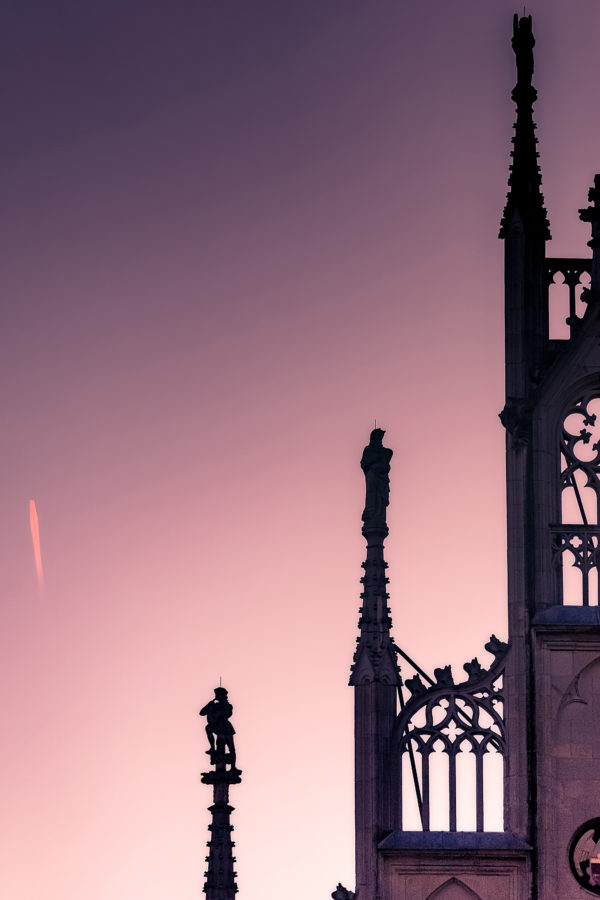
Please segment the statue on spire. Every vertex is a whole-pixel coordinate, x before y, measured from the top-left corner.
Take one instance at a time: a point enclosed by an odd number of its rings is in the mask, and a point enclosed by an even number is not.
[[[366,526],[386,525],[386,509],[389,503],[390,479],[389,481],[390,461],[393,454],[392,450],[383,446],[382,442],[385,431],[376,427],[371,433],[369,443],[364,449],[361,460],[361,467],[365,475],[366,483],[366,499],[362,519]]]
[[[240,770],[236,769],[236,754],[233,735],[235,734],[235,730],[230,720],[234,707],[228,702],[228,691],[222,687],[214,688],[215,698],[207,703],[198,714],[207,717],[206,731],[209,743],[209,748],[206,752],[210,755],[211,763],[216,766],[217,771],[225,769],[225,765],[229,761],[231,768],[231,773],[239,774]]]
[[[517,75],[517,88],[531,87],[534,67],[533,49],[535,42],[532,30],[532,20],[531,15],[520,18],[515,13],[513,21],[513,30],[512,47],[516,55]]]
[[[235,730],[230,720],[234,707],[229,703],[227,690],[220,686],[214,690],[215,697],[201,708],[199,715],[207,717],[206,731],[209,743],[208,752],[213,770],[201,774],[202,783],[213,785],[213,803],[209,809],[212,819],[210,826],[209,854],[206,858],[208,865],[205,875],[204,892],[207,900],[234,900],[237,892],[236,875],[234,868],[235,858],[233,854],[234,842],[232,838],[233,827],[230,818],[233,808],[229,803],[229,786],[241,782],[241,772],[236,766],[236,757],[233,737]]]

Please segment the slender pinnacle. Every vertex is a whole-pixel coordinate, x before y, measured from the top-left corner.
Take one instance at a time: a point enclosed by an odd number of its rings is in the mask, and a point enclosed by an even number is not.
[[[535,42],[532,30],[531,15],[520,18],[514,15],[512,46],[516,56],[517,82],[512,92],[512,98],[516,105],[517,118],[514,128],[513,146],[507,199],[498,236],[502,239],[507,237],[512,216],[515,212],[519,214],[526,232],[548,240],[551,235],[541,187],[542,178],[538,160],[536,128],[533,118],[533,104],[537,98],[537,92],[532,84],[534,66],[533,49]]]

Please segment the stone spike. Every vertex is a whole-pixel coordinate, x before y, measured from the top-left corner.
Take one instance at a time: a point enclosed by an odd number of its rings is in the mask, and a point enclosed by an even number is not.
[[[499,236],[502,240],[507,237],[513,217],[517,213],[522,221],[525,232],[549,240],[551,235],[541,187],[542,178],[538,162],[537,141],[533,116],[533,104],[537,98],[537,92],[531,83],[534,68],[533,49],[535,42],[533,35],[530,15],[520,18],[514,15],[512,47],[515,53],[517,66],[517,82],[512,92],[512,98],[516,105],[517,116],[515,126],[507,199],[501,223]]]

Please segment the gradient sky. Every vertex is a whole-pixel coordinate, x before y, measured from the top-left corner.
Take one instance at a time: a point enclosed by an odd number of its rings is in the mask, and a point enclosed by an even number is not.
[[[2,470],[0,537],[2,706],[0,896],[16,900],[196,900],[202,895],[209,788],[198,781],[206,765],[204,725],[197,714],[221,676],[232,700],[243,784],[232,790],[240,895],[244,900],[327,898],[339,880],[353,887],[353,699],[347,683],[358,618],[364,484],[358,461],[376,417],[394,451],[388,556],[395,639],[425,667],[453,663],[456,676],[492,633],[506,637],[503,453],[503,316],[502,247],[496,238],[506,190],[513,111],[512,1],[487,0],[6,0],[0,13],[2,128],[1,202]],[[553,233],[549,255],[587,255],[588,228],[576,218],[600,162],[600,119],[597,114],[599,6],[597,0],[539,0],[526,4],[534,18],[538,129],[545,196]],[[39,589],[29,529],[29,499],[38,511],[46,588]]]

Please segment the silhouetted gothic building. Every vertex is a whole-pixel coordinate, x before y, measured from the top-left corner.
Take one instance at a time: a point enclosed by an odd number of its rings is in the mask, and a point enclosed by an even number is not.
[[[600,175],[589,193],[590,206],[579,213],[591,225],[593,258],[546,258],[545,246],[550,234],[542,193],[532,109],[537,94],[532,85],[534,43],[530,17],[515,18],[513,45],[517,63],[517,82],[512,94],[517,111],[508,196],[499,234],[505,245],[506,340],[506,404],[500,418],[506,431],[509,644],[492,636],[486,647],[495,662],[484,669],[476,658],[466,664],[464,680],[455,684],[450,667],[436,669],[431,679],[414,664],[399,666],[399,656],[411,662],[392,639],[384,550],[390,452],[381,443],[382,434],[374,432],[362,460],[368,488],[362,528],[367,544],[358,640],[351,677],[355,695],[356,891],[359,900],[579,900],[600,893],[600,608],[598,604],[598,567],[600,563]],[[558,338],[549,334],[549,296],[564,290],[567,333]]]
[[[505,251],[506,402],[500,418],[506,431],[508,566],[508,643],[492,635],[486,647],[494,662],[485,669],[476,658],[465,664],[465,677],[457,684],[448,665],[428,676],[393,642],[384,556],[391,451],[383,445],[384,431],[375,429],[360,461],[367,481],[362,530],[367,544],[357,644],[350,681],[355,697],[356,900],[580,900],[600,893],[600,617],[598,571],[600,564],[600,175],[589,193],[590,206],[579,213],[591,226],[591,258],[546,258],[545,245],[551,234],[542,196],[533,115],[533,39],[530,17],[515,18],[513,43],[517,65],[517,82],[512,94],[517,112],[508,195],[500,230]],[[239,783],[227,692],[220,686],[201,714],[207,716],[212,770],[202,777],[214,790],[205,894],[213,900],[233,900],[236,890],[228,786]],[[562,289],[565,301],[562,333],[556,337],[549,329],[549,297]],[[334,900],[352,900],[355,894],[338,885]]]

